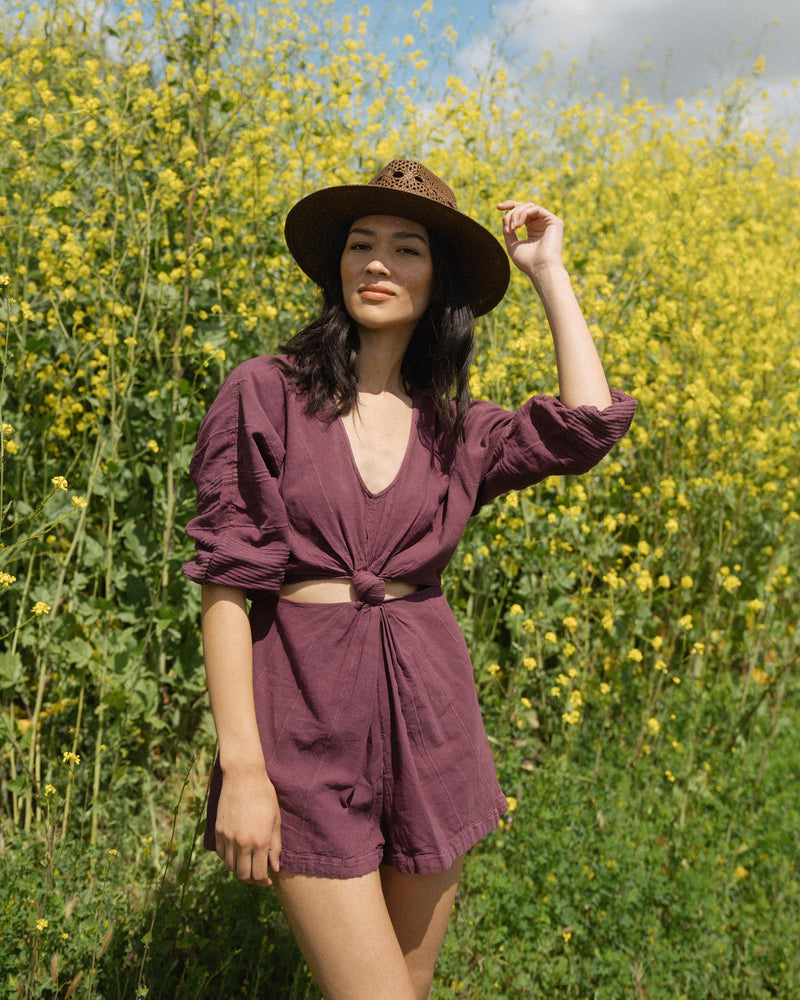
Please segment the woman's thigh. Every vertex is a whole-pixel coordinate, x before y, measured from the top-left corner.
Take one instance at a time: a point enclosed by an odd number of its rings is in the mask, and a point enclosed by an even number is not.
[[[349,879],[320,878],[281,871],[272,874],[275,887],[294,934],[312,973],[326,1000],[418,1000],[384,897],[380,874],[376,871],[365,876]]]
[[[418,999],[425,1000],[429,997],[436,963],[443,942],[455,897],[464,860],[463,856],[456,860],[447,871],[438,874],[424,875],[403,874],[390,867],[381,868],[381,877],[386,905]]]

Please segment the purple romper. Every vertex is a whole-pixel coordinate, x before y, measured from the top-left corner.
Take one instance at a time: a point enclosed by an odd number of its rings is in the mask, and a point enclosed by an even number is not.
[[[281,808],[282,869],[333,878],[359,877],[386,863],[405,873],[441,872],[493,828],[506,808],[477,702],[471,663],[464,639],[440,587],[440,578],[472,514],[494,497],[552,475],[582,473],[595,465],[628,430],[637,403],[623,392],[612,391],[613,405],[602,413],[594,407],[568,408],[553,397],[536,396],[514,413],[488,402],[474,401],[466,422],[466,440],[453,450],[436,430],[433,405],[426,392],[414,392],[412,431],[397,478],[377,495],[370,492],[360,478],[342,421],[304,415],[302,400],[270,357],[258,357],[238,366],[227,378],[200,429],[191,471],[198,493],[198,515],[186,529],[196,542],[197,556],[183,570],[192,581],[244,588],[250,597],[255,705],[266,766]],[[313,605],[277,596],[282,582],[351,577],[359,601]],[[215,816],[222,774],[215,768],[204,844],[213,851]],[[416,593],[383,602],[385,579],[418,584]]]

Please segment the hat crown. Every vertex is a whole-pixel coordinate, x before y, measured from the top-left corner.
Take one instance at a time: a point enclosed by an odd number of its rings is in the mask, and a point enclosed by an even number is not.
[[[394,159],[390,162],[369,182],[369,186],[377,186],[410,193],[430,200],[453,209],[457,209],[457,202],[452,189],[422,164],[411,160]]]

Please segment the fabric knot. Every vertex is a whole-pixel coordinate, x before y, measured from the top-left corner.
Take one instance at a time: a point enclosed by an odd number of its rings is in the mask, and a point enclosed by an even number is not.
[[[359,599],[367,604],[377,606],[383,603],[385,598],[385,585],[383,580],[367,570],[360,570],[352,575],[352,584]]]

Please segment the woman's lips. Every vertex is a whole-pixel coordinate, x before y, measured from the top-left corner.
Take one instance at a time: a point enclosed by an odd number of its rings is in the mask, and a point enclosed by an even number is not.
[[[393,292],[384,288],[377,286],[368,286],[363,288],[359,291],[359,295],[363,298],[372,301],[383,301],[393,296]]]

